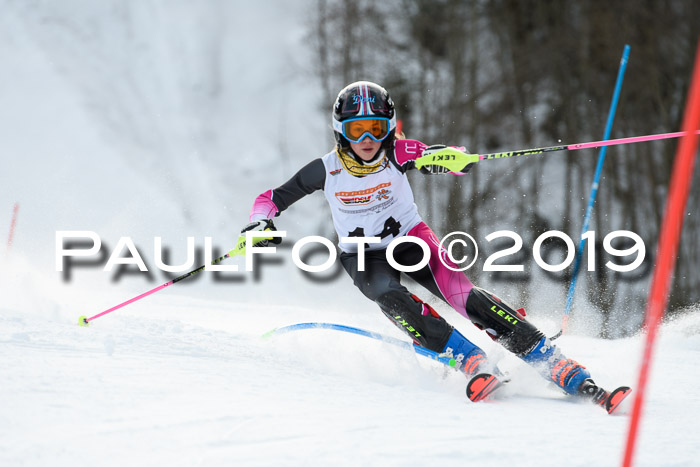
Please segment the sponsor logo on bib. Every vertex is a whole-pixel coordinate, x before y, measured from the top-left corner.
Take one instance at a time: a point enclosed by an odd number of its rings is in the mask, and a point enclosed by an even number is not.
[[[375,201],[388,199],[391,194],[391,182],[385,182],[374,187],[363,190],[346,192],[336,192],[335,196],[342,204],[347,206],[358,205],[367,205]]]

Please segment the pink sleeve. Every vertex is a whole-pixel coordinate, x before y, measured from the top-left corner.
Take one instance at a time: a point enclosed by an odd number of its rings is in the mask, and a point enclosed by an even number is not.
[[[257,197],[253,205],[249,218],[250,222],[252,222],[263,219],[271,219],[278,213],[278,209],[272,200],[273,196],[273,190],[268,190]]]

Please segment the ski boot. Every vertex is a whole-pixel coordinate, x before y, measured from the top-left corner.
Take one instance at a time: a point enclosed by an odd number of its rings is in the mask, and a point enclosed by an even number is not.
[[[460,332],[454,329],[443,351],[443,354],[450,354],[457,361],[457,368],[463,371],[468,380],[466,391],[467,396],[472,402],[476,402],[484,400],[490,397],[496,390],[509,381],[508,376],[503,374],[495,365],[489,362],[483,350],[472,343],[463,336]]]
[[[487,360],[486,356],[483,350],[464,337],[457,329],[453,329],[445,346],[440,355],[442,355],[454,358],[456,362],[456,368],[464,372],[468,379],[478,373],[490,370],[491,366]]]
[[[611,414],[617,410],[621,402],[631,391],[630,387],[622,386],[610,392],[596,385],[587,369],[574,360],[565,358],[556,346],[552,345],[549,339],[543,338],[532,351],[521,359],[539,366],[544,375],[570,395],[586,399],[603,408]]]

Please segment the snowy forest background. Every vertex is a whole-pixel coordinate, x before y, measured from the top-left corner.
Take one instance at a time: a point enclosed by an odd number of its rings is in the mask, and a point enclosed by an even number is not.
[[[184,262],[186,235],[213,236],[220,250],[227,249],[244,223],[256,195],[283,182],[302,166],[331,149],[330,108],[338,90],[352,80],[367,79],[383,84],[392,94],[408,137],[426,142],[465,145],[473,152],[482,153],[601,140],[622,50],[629,43],[631,54],[612,134],[613,138],[679,131],[700,24],[700,3],[689,0],[636,2],[428,1],[309,0],[303,4],[270,1],[250,9],[236,2],[86,2],[70,0],[57,3],[5,0],[0,25],[4,70],[0,78],[0,123],[8,130],[1,140],[3,231],[8,232],[13,203],[21,205],[12,251],[49,281],[72,298],[78,288],[100,290],[103,304],[110,293],[117,303],[174,275],[140,272],[130,265],[108,275],[95,264],[59,274],[54,266],[56,230],[93,230],[103,237],[102,265],[121,236],[131,236],[149,266],[153,267],[152,237],[162,235],[173,265]],[[466,177],[434,177],[411,174],[419,211],[440,236],[459,229],[475,236],[483,250],[468,274],[474,282],[556,322],[563,312],[571,267],[561,273],[544,273],[533,261],[531,247],[541,232],[557,229],[577,241],[599,151],[585,150],[483,162]],[[604,337],[622,337],[640,330],[676,140],[610,147],[591,224],[600,244],[607,233],[623,228],[637,233],[646,241],[647,261],[634,273],[616,273],[603,266],[611,257],[599,249],[596,272],[582,271],[572,313],[590,325],[585,331]],[[692,188],[670,303],[670,314],[691,310],[700,300],[700,184],[697,170]],[[281,216],[277,227],[289,231],[290,242],[307,235],[335,236],[323,196],[316,193]],[[483,262],[491,252],[511,246],[506,242],[491,246],[483,237],[501,228],[519,233],[526,247],[506,262],[525,265],[524,273],[483,273]],[[293,282],[285,291],[288,301],[299,304],[310,297],[334,297],[342,290],[360,302],[339,267],[328,280]],[[250,281],[241,273],[207,286],[206,294],[258,298],[255,288],[226,289],[221,283]],[[171,293],[189,293],[208,280],[195,277]],[[278,274],[267,270],[253,279],[275,285]],[[82,294],[76,294],[89,313],[97,306]],[[280,272],[285,281],[300,274],[296,272]]]
[[[466,145],[472,152],[485,153],[602,140],[623,46],[631,45],[631,54],[611,137],[616,138],[679,131],[695,51],[700,33],[700,3],[692,1],[552,2],[506,0],[486,1],[402,1],[388,2],[319,0],[311,35],[315,45],[315,63],[326,103],[343,84],[365,77],[384,84],[391,91],[408,137],[427,142]],[[414,175],[413,184],[421,201],[432,208],[422,212],[442,232],[467,231],[479,238],[501,228],[517,231],[530,247],[541,233],[554,229],[564,231],[577,243],[600,150],[588,150],[524,157],[481,166],[468,177],[455,177],[448,181]],[[609,271],[600,260],[595,273],[588,273],[587,301],[609,318],[638,316],[644,304],[677,141],[609,147],[590,229],[596,231],[599,242],[606,233],[621,229],[637,232],[647,245],[647,261],[634,274]],[[696,171],[670,303],[671,313],[700,301],[700,171]],[[498,288],[518,284],[522,301],[537,293],[539,285],[531,286],[536,274],[527,267],[524,273],[498,273]],[[474,269],[468,272],[475,283],[492,283],[495,274]],[[572,267],[557,277],[568,282]],[[515,256],[509,262],[522,264]]]

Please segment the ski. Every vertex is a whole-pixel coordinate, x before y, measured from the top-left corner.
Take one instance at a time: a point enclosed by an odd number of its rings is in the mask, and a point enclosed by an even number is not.
[[[343,332],[362,336],[377,340],[399,347],[413,350],[416,354],[436,361],[450,368],[455,368],[458,364],[452,354],[434,352],[417,344],[409,342],[389,336],[374,332],[350,326],[330,323],[313,322],[290,325],[272,329],[261,336],[266,339],[274,335],[278,335],[290,332],[311,329],[322,329]]]
[[[617,411],[621,403],[631,392],[631,388],[626,386],[621,386],[610,392],[594,384],[592,380],[586,380],[584,382],[579,390],[579,396],[586,399],[603,408],[610,414],[612,414]]]
[[[412,343],[378,333],[340,324],[312,322],[296,324],[274,329],[264,334],[263,338],[268,338],[274,335],[295,331],[311,329],[323,329],[350,333],[378,340],[397,346],[414,350],[417,354],[439,362],[450,368],[455,369],[461,368],[451,354],[439,354]],[[466,387],[466,394],[470,401],[478,402],[490,399],[499,388],[510,381],[509,376],[484,372],[470,378]],[[584,398],[605,409],[609,414],[613,414],[631,391],[630,387],[622,386],[617,388],[610,393],[591,383],[575,398]]]
[[[585,391],[574,397],[586,399],[603,408],[611,415],[616,412],[625,398],[632,392],[631,388],[626,386],[621,386],[610,392],[591,384],[591,392]],[[493,394],[508,381],[489,373],[481,373],[472,377],[468,382],[466,388],[466,394],[470,401],[474,402],[478,402],[490,399]]]
[[[613,414],[619,407],[621,403],[632,391],[629,387],[625,386],[621,386],[612,391],[605,400],[604,407],[609,414]]]
[[[473,402],[478,402],[489,398],[491,394],[503,385],[504,381],[500,379],[496,376],[489,373],[481,373],[472,377],[467,384],[466,391],[467,397]]]

